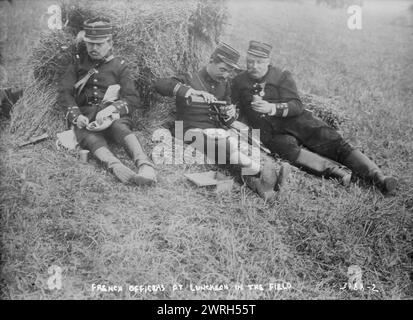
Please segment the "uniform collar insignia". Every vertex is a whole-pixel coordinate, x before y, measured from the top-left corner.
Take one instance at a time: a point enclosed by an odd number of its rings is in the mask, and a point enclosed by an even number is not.
[[[105,59],[105,63],[109,62],[114,59],[114,55],[112,54],[107,57],[103,59]]]

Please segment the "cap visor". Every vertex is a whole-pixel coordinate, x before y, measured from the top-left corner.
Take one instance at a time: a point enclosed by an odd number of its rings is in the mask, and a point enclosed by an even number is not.
[[[248,50],[247,53],[255,56],[265,58],[269,58],[269,55],[265,53],[258,51],[252,50]]]
[[[100,38],[91,38],[84,36],[83,39],[85,42],[94,43],[102,43],[106,42],[109,38],[110,37]]]
[[[223,62],[236,69],[241,69],[237,64],[221,56],[220,57],[220,58]]]

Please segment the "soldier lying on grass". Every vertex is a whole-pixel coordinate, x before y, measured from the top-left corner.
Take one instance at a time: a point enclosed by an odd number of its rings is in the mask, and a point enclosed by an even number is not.
[[[232,89],[232,98],[239,108],[242,116],[246,119],[251,127],[260,129],[262,142],[274,153],[296,165],[317,174],[339,179],[344,185],[349,185],[352,177],[348,168],[358,175],[378,186],[383,193],[394,193],[397,182],[395,178],[384,175],[377,165],[361,152],[348,144],[338,132],[304,108],[291,73],[270,65],[271,45],[251,40],[247,53],[247,70],[234,78]]]
[[[139,185],[155,183],[156,178],[153,163],[149,160],[136,136],[133,132],[131,114],[132,110],[139,105],[139,96],[124,60],[112,55],[112,27],[109,21],[102,18],[84,21],[84,34],[83,39],[86,43],[87,55],[78,59],[77,63],[70,65],[62,79],[60,87],[59,103],[67,109],[66,119],[73,125],[76,137],[81,147],[90,150],[93,155],[105,164],[108,169],[112,171],[119,180]],[[139,171],[136,173],[124,165],[108,148],[106,138],[113,138],[119,144],[123,145],[132,158]],[[120,86],[118,97],[106,99],[105,94],[110,89],[116,90]]]

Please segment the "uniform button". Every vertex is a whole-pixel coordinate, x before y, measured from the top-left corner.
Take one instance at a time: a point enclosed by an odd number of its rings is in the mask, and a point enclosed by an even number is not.
[[[95,86],[92,88],[95,90],[97,90],[97,87]]]
[[[214,86],[212,85],[211,84],[211,88],[214,89]]]
[[[97,92],[92,93],[95,95],[97,95]]]
[[[97,82],[98,80],[97,79],[93,79],[93,82]]]

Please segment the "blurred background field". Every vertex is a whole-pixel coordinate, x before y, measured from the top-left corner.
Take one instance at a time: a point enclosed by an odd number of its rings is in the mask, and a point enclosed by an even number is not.
[[[274,45],[274,63],[292,71],[301,92],[336,98],[349,120],[340,129],[353,144],[359,146],[387,172],[401,179],[398,196],[385,198],[376,190],[361,183],[347,189],[335,183],[294,170],[287,191],[280,195],[276,206],[266,205],[254,194],[237,184],[231,194],[216,196],[212,190],[196,189],[182,175],[195,169],[190,165],[159,165],[159,185],[155,188],[139,188],[121,185],[93,160],[88,164],[80,164],[75,154],[56,151],[53,140],[20,149],[13,144],[15,136],[9,132],[8,121],[2,121],[1,142],[1,250],[2,254],[1,295],[3,299],[107,299],[152,299],[163,298],[186,299],[257,299],[412,299],[413,121],[413,28],[410,23],[409,1],[363,1],[362,30],[348,30],[347,25],[348,14],[345,7],[335,9],[309,1],[227,1],[229,19],[221,37],[244,54],[250,39],[265,41]],[[3,45],[3,61],[7,74],[6,86],[27,86],[33,79],[26,62],[42,31],[47,32],[47,9],[54,1],[15,0],[13,5],[1,4],[7,23],[7,38]],[[172,284],[181,283],[186,288],[192,284],[264,284],[289,281],[293,288],[286,291],[252,290],[212,292],[170,291]],[[350,265],[359,265],[363,272],[364,291],[339,290],[348,279],[347,270]],[[52,264],[63,268],[63,285],[61,290],[48,290],[48,269]],[[140,293],[128,292],[127,285],[165,284],[166,291]],[[124,285],[123,293],[100,293],[91,291],[92,283]],[[378,292],[367,289],[374,284]]]

